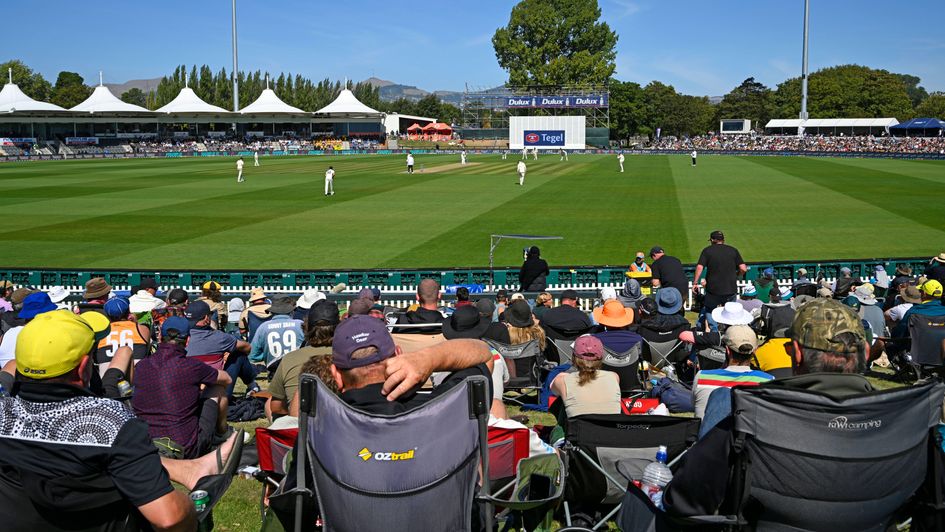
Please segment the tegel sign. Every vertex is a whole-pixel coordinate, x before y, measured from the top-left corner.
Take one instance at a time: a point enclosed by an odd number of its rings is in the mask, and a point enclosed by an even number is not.
[[[533,147],[542,146],[565,146],[565,130],[526,130],[524,133],[524,145]]]

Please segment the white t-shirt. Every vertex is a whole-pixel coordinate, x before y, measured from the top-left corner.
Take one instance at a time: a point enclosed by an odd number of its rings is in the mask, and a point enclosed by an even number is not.
[[[239,159],[236,164],[236,166],[238,170],[242,170],[242,169],[244,165],[244,161],[241,159]]]
[[[406,160],[406,164],[409,166],[413,166],[414,164],[414,158],[412,155],[408,155]]]
[[[335,173],[333,169],[328,169],[325,173],[325,179],[328,180],[333,180],[334,175]]]
[[[517,171],[520,173],[525,173],[526,171],[526,165],[523,163],[525,162],[520,161],[517,166]]]
[[[15,359],[15,351],[18,335],[23,328],[23,326],[15,326],[10,329],[3,335],[2,342],[0,342],[0,367],[4,366],[8,361]]]
[[[891,308],[887,311],[890,319],[897,322],[901,321],[905,313],[914,305],[911,303],[902,303]]]

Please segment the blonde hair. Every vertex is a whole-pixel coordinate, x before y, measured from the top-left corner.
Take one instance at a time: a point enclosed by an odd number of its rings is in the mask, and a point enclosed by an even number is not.
[[[510,324],[508,326],[511,345],[521,344],[536,339],[538,342],[540,350],[544,350],[546,343],[545,333],[537,321],[533,320],[531,327],[516,327]]]
[[[602,365],[602,360],[600,359],[591,360],[579,357],[574,357],[572,362],[574,367],[578,369],[578,385],[582,386],[596,379],[598,375],[598,371]]]

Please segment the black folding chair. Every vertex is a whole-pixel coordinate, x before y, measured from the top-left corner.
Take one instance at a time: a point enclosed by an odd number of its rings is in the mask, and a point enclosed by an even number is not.
[[[931,316],[911,314],[908,324],[908,330],[911,338],[910,357],[919,377],[929,373],[934,373],[941,377],[945,368],[945,316]]]
[[[324,530],[470,530],[481,464],[483,479],[489,476],[487,428],[490,401],[486,377],[472,377],[419,407],[397,415],[382,415],[363,412],[345,404],[314,375],[305,374],[300,377],[299,441],[305,452],[298,452],[296,487],[283,495],[295,498],[294,531],[315,529],[313,515],[305,516],[306,498],[311,498],[314,491]],[[491,530],[492,511],[487,502],[485,529]],[[489,488],[486,482],[481,488],[481,495],[488,496]],[[306,482],[306,469],[314,482],[310,487]]]
[[[647,393],[641,381],[641,370],[640,365],[643,342],[641,341],[625,352],[617,352],[604,345],[604,356],[602,362],[602,369],[613,372],[618,375],[622,397],[638,397]]]

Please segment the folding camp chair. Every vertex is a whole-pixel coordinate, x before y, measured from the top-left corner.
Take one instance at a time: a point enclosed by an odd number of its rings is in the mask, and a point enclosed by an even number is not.
[[[283,495],[295,498],[293,531],[314,530],[314,516],[308,515],[313,489],[325,531],[344,530],[470,530],[480,467],[484,478],[489,478],[489,463],[486,427],[490,404],[487,378],[480,376],[468,378],[443,394],[412,410],[394,415],[369,414],[345,404],[314,375],[302,374],[299,388],[299,440],[304,443],[304,452],[298,452],[296,487]],[[491,509],[487,503],[485,526],[491,531]],[[306,486],[306,469],[310,473],[314,485]],[[489,495],[489,485],[485,482],[480,491],[485,496]]]
[[[674,365],[685,360],[687,356],[686,345],[678,339],[674,339],[662,342],[650,341],[644,337],[643,344],[642,355],[644,359],[655,368],[660,369],[668,365]]]
[[[524,398],[540,392],[541,388],[541,371],[543,367],[543,358],[537,340],[531,340],[522,344],[510,345],[490,339],[483,340],[497,351],[505,359],[510,375],[510,380],[505,386],[506,391],[513,390],[521,395],[505,398],[520,405],[524,403]]]
[[[924,381],[915,386],[890,389],[838,398],[822,393],[785,386],[738,387],[733,389],[735,477],[730,484],[739,524],[750,530],[815,530],[883,532],[893,523],[898,511],[908,503],[925,479],[934,440],[929,436],[941,420],[945,383]]]
[[[553,514],[563,495],[565,484],[565,467],[558,454],[550,453],[523,459],[520,463],[514,480],[499,489],[492,495],[484,498],[494,505],[505,509],[504,514],[505,526],[500,529],[506,531],[523,529],[536,532],[550,532],[552,528]]]
[[[604,356],[602,360],[602,369],[613,372],[618,375],[622,397],[638,397],[646,393],[641,381],[640,364],[643,342],[639,342],[627,351],[619,353],[609,348],[604,345]]]
[[[267,506],[266,502],[269,494],[274,490],[278,488],[287,471],[288,459],[298,436],[298,428],[272,429],[264,427],[255,428],[256,436],[256,444],[259,461],[258,471],[253,471],[253,477],[262,482],[260,501],[260,510],[264,520],[267,514]]]
[[[578,416],[568,419],[565,452],[568,475],[565,498],[566,519],[571,520],[571,508],[589,516],[604,514],[602,518],[591,524],[595,530],[601,527],[619,511],[621,499],[629,482],[642,479],[644,467],[654,460],[659,446],[666,445],[668,457],[672,462],[697,440],[699,419],[668,416],[615,414]]]
[[[908,329],[911,340],[910,356],[917,373],[920,377],[925,374],[930,373],[942,374],[945,364],[945,316],[928,316],[916,314],[911,314],[908,324]]]
[[[697,351],[699,365],[699,369],[706,370],[722,368],[726,366],[727,359],[727,355],[724,347],[709,347]]]
[[[557,364],[571,364],[573,356],[574,339],[550,339],[557,351],[559,360]]]
[[[519,462],[529,456],[529,428],[504,428],[489,426],[488,431],[488,447],[490,468],[489,473],[489,480],[493,483],[511,480],[515,477]]]

